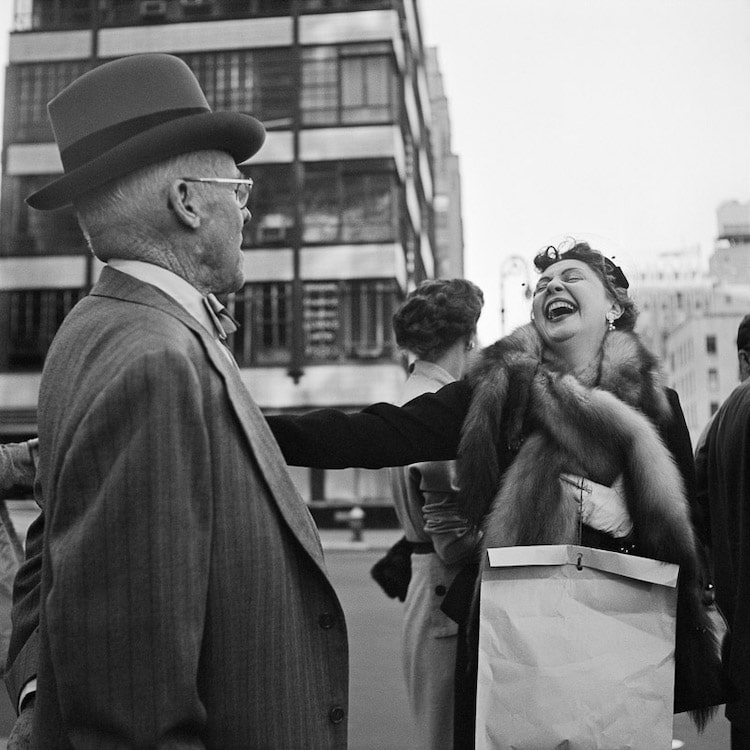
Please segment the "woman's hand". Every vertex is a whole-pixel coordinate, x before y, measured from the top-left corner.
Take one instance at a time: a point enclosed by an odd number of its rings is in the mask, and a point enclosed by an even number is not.
[[[620,474],[611,487],[594,482],[586,478],[570,474],[560,474],[560,483],[563,497],[580,504],[583,523],[596,530],[604,532],[616,538],[626,537],[632,532],[633,524],[627,509],[622,479]]]

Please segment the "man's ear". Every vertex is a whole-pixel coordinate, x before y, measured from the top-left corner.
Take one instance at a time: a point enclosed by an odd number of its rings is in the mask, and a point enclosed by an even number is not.
[[[192,187],[187,182],[178,179],[172,181],[169,188],[168,203],[171,210],[173,210],[178,220],[191,229],[197,229],[201,224],[200,216],[196,210],[193,201]]]

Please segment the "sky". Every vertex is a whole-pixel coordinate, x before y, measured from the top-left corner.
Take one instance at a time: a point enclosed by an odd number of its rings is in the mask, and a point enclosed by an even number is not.
[[[539,248],[566,235],[587,236],[616,257],[625,270],[641,269],[660,253],[698,246],[706,260],[714,247],[717,206],[727,200],[750,201],[750,0],[420,0],[424,41],[437,48],[451,117],[453,150],[460,158],[465,249],[465,275],[484,288],[486,302],[479,329],[484,344],[528,318],[521,291],[527,264]],[[12,2],[0,2],[0,60],[7,63],[7,33],[12,17]],[[507,308],[502,327],[500,306]]]
[[[461,161],[466,276],[484,288],[486,300],[479,335],[488,344],[501,333],[499,309],[515,301],[515,316],[528,321],[528,306],[519,307],[521,273],[515,273],[512,289],[500,282],[500,271],[522,270],[513,255],[529,262],[538,249],[563,235],[587,235],[615,254],[625,271],[645,268],[657,254],[698,245],[706,261],[712,251],[717,231],[716,210],[723,201],[750,201],[750,0],[465,0],[421,0],[423,30],[427,44],[437,47],[452,124],[453,150]]]

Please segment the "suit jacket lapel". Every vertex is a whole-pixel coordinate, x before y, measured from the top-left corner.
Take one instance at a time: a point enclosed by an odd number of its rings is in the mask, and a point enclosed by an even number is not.
[[[91,294],[101,296],[110,296],[158,308],[177,318],[192,330],[200,339],[207,357],[215,369],[219,371],[226,385],[229,397],[258,465],[284,519],[291,530],[305,549],[325,573],[325,566],[319,536],[310,512],[298,493],[290,477],[280,450],[265,420],[241,379],[239,370],[218,347],[221,346],[199,322],[171,297],[155,287],[109,267],[105,267]]]

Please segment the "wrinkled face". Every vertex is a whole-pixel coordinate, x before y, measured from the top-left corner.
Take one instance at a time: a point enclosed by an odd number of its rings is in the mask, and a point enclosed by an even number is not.
[[[621,312],[620,305],[611,298],[597,273],[584,262],[576,260],[564,260],[553,264],[542,273],[535,289],[532,308],[536,327],[548,345],[564,342],[576,337],[589,337],[593,340],[602,338],[607,328],[606,314],[613,310],[617,318]]]
[[[244,224],[251,218],[247,208],[240,208],[236,200],[234,186],[225,184],[202,184],[195,187],[201,191],[203,209],[202,214],[202,262],[210,290],[218,294],[234,292],[241,288],[244,283],[244,260],[242,252],[242,231]],[[231,178],[243,176],[237,169],[232,158],[227,154],[223,154],[218,164],[201,176],[210,177],[227,177]]]

